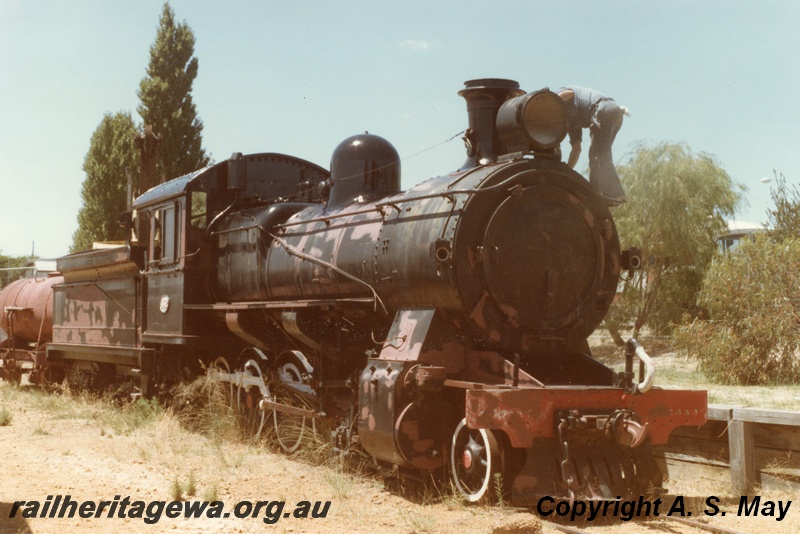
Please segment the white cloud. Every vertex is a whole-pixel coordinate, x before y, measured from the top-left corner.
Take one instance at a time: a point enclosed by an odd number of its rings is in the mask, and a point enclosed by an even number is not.
[[[399,46],[409,49],[413,51],[423,51],[427,50],[431,48],[431,44],[427,41],[423,40],[406,39],[406,40],[400,42]]]

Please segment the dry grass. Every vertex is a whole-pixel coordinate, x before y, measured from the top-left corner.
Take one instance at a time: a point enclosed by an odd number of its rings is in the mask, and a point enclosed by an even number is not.
[[[406,524],[412,533],[423,533],[436,532],[436,528],[437,519],[435,514],[431,513],[410,512],[401,510],[400,514]]]
[[[356,482],[354,473],[349,471],[341,463],[327,468],[322,474],[322,478],[327,485],[331,488],[334,497],[341,499],[347,499],[350,495]]]

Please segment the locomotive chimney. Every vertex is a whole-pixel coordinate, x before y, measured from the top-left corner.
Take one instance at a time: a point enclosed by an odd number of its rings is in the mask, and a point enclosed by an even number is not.
[[[457,93],[467,101],[467,106],[469,125],[465,138],[468,158],[460,170],[467,170],[478,165],[496,161],[497,157],[505,153],[506,149],[497,132],[496,123],[497,112],[502,104],[508,99],[525,93],[519,86],[518,82],[512,80],[487,78],[472,80],[465,82],[465,88]]]

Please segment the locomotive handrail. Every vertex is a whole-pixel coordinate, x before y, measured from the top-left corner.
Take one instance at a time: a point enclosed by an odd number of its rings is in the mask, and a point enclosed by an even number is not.
[[[318,264],[331,269],[348,279],[366,286],[372,292],[374,301],[377,305],[379,303],[383,309],[384,313],[388,315],[388,310],[380,298],[376,290],[367,282],[357,277],[352,275],[330,263],[296,250],[287,243],[256,223],[257,227],[271,237],[276,242],[284,248],[289,254],[310,262]],[[376,304],[375,310],[378,309]]]
[[[369,304],[374,302],[373,298],[366,297],[362,298],[342,298],[307,300],[300,300],[252,301],[206,304],[184,304],[184,310],[213,310],[218,311],[239,310],[300,308],[340,306],[345,305],[356,305]]]
[[[365,214],[374,212],[379,214],[383,217],[385,215],[377,204],[375,208],[359,210],[343,213],[342,212],[320,217],[275,225],[274,228],[279,229],[283,229],[292,226],[296,226],[309,223],[320,222],[325,222],[326,224],[332,219],[347,217],[348,216]]]
[[[410,202],[440,197],[448,198],[453,195],[464,194],[477,194],[495,191],[518,179],[523,175],[528,174],[538,174],[543,171],[533,170],[530,169],[513,175],[500,183],[481,189],[467,189],[449,190],[444,192],[399,199],[394,201],[375,204],[377,207],[393,206],[395,204]]]
[[[627,383],[626,389],[629,389],[631,393],[636,394],[645,393],[650,390],[653,384],[655,376],[655,367],[651,358],[635,338],[631,338],[626,342],[625,349],[626,367],[623,375]],[[639,374],[640,382],[633,384],[633,371],[632,367],[634,354],[639,359],[640,365],[640,372]]]
[[[483,189],[466,189],[450,190],[442,192],[397,199],[391,201],[376,203],[374,208],[360,210],[348,212],[341,212],[311,219],[306,219],[301,221],[289,222],[277,225],[273,228],[280,229],[316,222],[324,222],[328,223],[329,220],[351,216],[376,212],[385,218],[384,207],[392,207],[396,209],[398,204],[413,202],[434,198],[449,198],[454,195],[459,195],[466,194],[471,195],[489,192],[494,192],[526,174],[539,174],[543,171],[529,169],[516,174],[497,184]]]
[[[642,347],[638,346],[635,352],[641,363],[643,363],[645,368],[644,377],[642,381],[635,385],[635,393],[645,393],[650,390],[653,384],[655,375],[655,367],[652,360]]]

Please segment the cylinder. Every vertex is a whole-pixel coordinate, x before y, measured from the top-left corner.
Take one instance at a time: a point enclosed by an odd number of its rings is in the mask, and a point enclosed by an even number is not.
[[[31,278],[18,280],[8,285],[0,294],[0,326],[10,337],[13,333],[13,341],[17,344],[21,342],[40,342],[48,341],[52,337],[53,315],[53,286],[63,282],[63,276],[53,276],[48,278]]]

